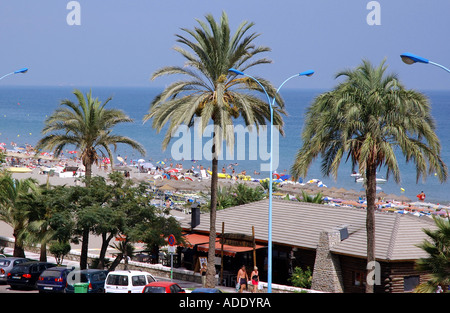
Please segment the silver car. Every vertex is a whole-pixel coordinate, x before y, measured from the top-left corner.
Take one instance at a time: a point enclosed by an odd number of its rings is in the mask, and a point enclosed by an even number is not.
[[[30,261],[30,259],[18,257],[7,257],[3,258],[0,258],[0,282],[5,283],[7,282],[7,275],[11,270],[14,267],[19,264]]]

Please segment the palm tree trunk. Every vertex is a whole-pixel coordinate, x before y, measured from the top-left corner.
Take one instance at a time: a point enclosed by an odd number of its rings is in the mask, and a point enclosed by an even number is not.
[[[216,231],[216,212],[217,202],[218,168],[218,159],[216,154],[215,139],[215,131],[213,135],[212,156],[212,167],[211,188],[210,221],[209,242],[208,257],[207,266],[206,283],[206,287],[210,288],[214,288],[216,284],[215,279],[216,270],[215,269],[215,253]]]
[[[20,257],[24,258],[25,256],[25,254],[22,241],[18,239],[18,231],[15,229],[14,228],[13,235],[13,236],[15,239],[13,254],[13,257]]]
[[[84,163],[85,169],[85,183],[86,187],[89,187],[90,185],[90,181],[92,174],[92,164],[89,160],[85,165]]]
[[[40,261],[43,262],[47,262],[47,243],[48,242],[45,241],[41,242],[40,251]]]
[[[366,171],[366,188],[367,210],[366,221],[367,243],[367,259],[368,269],[372,268],[375,261],[375,211],[376,189],[376,166],[372,164],[373,165],[369,165]],[[374,293],[374,284],[368,282],[373,280],[370,279],[366,281],[366,293]]]

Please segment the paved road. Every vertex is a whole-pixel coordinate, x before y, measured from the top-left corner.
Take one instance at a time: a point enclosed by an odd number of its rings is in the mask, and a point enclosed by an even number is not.
[[[27,294],[38,293],[38,291],[36,290],[14,290],[10,289],[10,286],[6,284],[0,284],[0,294],[9,293],[23,293]],[[172,280],[177,283],[184,289],[188,292],[190,291],[189,289],[201,287],[201,284],[193,282],[184,281],[178,280]],[[227,293],[234,293],[235,291],[233,288],[218,286],[218,288]],[[170,278],[156,277],[157,281],[170,281]]]
[[[37,293],[39,292],[36,290],[12,290],[9,285],[1,284],[0,285],[0,294],[9,293],[24,293],[28,294]]]

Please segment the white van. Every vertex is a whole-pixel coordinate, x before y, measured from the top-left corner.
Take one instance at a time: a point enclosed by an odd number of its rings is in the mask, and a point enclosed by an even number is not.
[[[142,271],[132,270],[117,270],[115,271],[109,272],[105,281],[105,293],[142,293],[143,289],[145,285],[156,280],[150,273]]]

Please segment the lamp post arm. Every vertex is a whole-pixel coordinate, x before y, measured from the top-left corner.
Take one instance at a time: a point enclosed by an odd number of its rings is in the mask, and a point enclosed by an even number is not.
[[[428,63],[436,66],[440,68],[445,70],[446,71],[450,73],[450,69],[447,68],[440,64],[430,61]]]
[[[1,77],[0,76],[0,80],[10,75],[14,74],[14,72],[13,72],[6,74]]]

